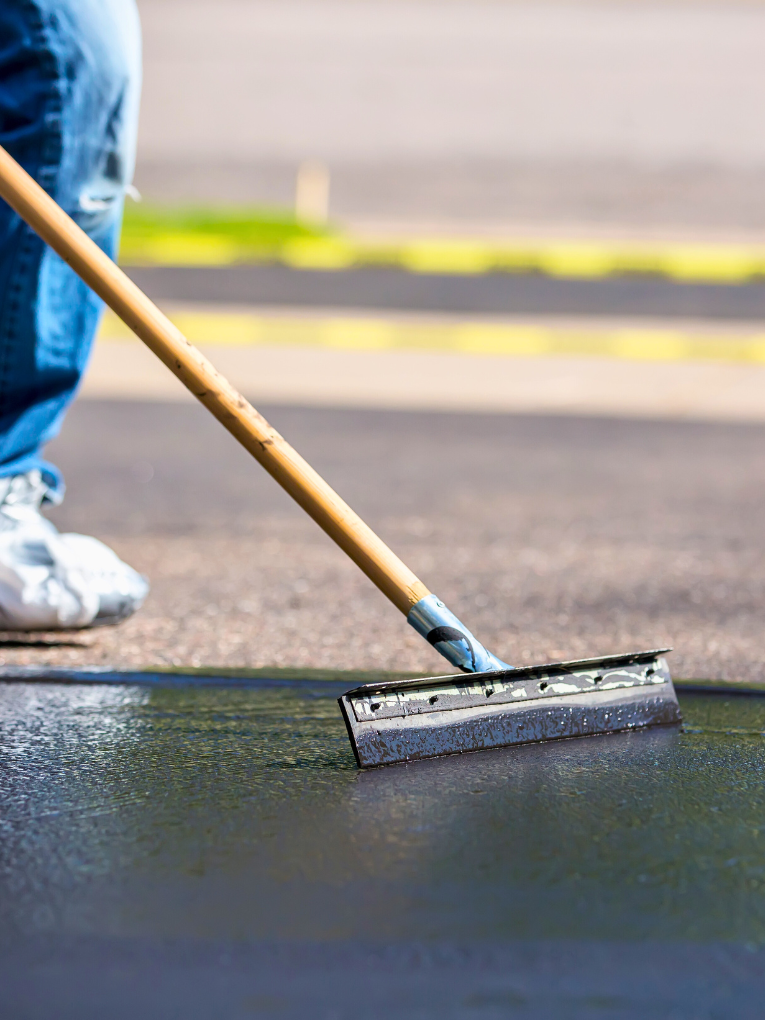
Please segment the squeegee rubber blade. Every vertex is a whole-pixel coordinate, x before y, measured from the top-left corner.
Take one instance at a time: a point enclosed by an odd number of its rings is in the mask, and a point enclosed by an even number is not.
[[[600,734],[681,722],[681,714],[666,661],[658,651],[525,668],[505,672],[453,676],[365,686],[346,693],[339,700],[357,762],[361,769],[517,744]]]

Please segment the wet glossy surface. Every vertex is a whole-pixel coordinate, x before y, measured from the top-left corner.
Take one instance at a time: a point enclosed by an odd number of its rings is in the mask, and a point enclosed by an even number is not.
[[[686,731],[662,730],[514,748],[358,773],[335,702],[339,685],[320,683],[259,689],[166,688],[18,683],[1,685],[0,1005],[3,1016],[44,1017],[496,1017],[703,1017],[760,1016],[765,974],[765,698],[683,695]]]

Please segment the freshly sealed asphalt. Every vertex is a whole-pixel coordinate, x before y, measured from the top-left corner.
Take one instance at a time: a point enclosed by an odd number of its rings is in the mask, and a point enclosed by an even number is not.
[[[129,267],[128,274],[153,300],[330,308],[346,307],[451,313],[587,316],[637,316],[731,320],[754,320],[765,317],[765,283],[735,284],[698,284],[645,276],[629,276],[592,279],[561,278],[536,274],[493,273],[470,275],[414,273],[392,268],[362,268],[337,271],[300,270],[278,265],[246,265],[225,267]]]
[[[707,1020],[760,1017],[765,986],[765,875],[762,862],[765,700],[684,695],[685,733],[674,728],[505,749],[357,773],[335,702],[337,684],[274,690],[35,684],[4,685],[0,702],[4,765],[0,778],[0,1010],[4,1017],[59,1020],[282,1017],[447,1020],[517,1017],[564,1020]]]

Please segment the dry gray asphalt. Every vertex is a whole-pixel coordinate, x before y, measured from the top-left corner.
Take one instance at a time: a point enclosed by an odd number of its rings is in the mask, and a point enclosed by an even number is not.
[[[484,640],[509,662],[525,663],[673,644],[675,675],[748,679],[762,677],[765,592],[765,471],[763,426],[485,415],[451,415],[268,407],[267,416]],[[53,516],[60,528],[99,535],[153,579],[153,593],[141,613],[117,629],[68,635],[8,636],[0,654],[4,663],[147,665],[155,663],[436,670],[442,662],[367,581],[202,409],[192,405],[95,401],[76,404],[50,454],[66,473],[70,494]]]

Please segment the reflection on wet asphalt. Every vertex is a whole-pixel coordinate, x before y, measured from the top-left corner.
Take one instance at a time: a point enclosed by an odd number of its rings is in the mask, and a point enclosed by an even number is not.
[[[336,683],[294,688],[242,689],[6,684],[0,688],[2,759],[0,798],[0,1006],[7,1017],[434,1017],[756,1017],[765,989],[765,699],[684,695],[685,732],[662,730],[501,750],[358,773],[335,702]]]

